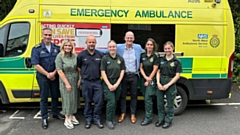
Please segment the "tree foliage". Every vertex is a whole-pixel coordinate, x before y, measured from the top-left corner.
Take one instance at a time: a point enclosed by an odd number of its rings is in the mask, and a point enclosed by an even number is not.
[[[0,0],[0,22],[3,18],[4,20],[4,18],[11,10],[16,2],[16,0]]]
[[[234,66],[233,79],[238,82],[240,81],[240,63],[239,65],[240,61],[240,1],[238,0],[228,0],[232,11],[233,18],[235,29],[235,50],[234,57],[235,55],[234,60]]]

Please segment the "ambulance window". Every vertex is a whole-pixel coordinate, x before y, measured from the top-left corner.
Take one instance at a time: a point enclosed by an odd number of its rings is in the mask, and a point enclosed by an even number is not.
[[[5,53],[4,52],[5,48],[4,50],[5,47],[7,34],[7,30],[9,26],[10,25],[5,25],[4,27],[0,28],[0,36],[1,34],[0,39],[0,57],[3,57]]]
[[[28,43],[29,31],[29,23],[14,23],[10,25],[10,29],[9,33],[8,38],[6,49],[6,57],[18,56],[24,53],[26,49]]]

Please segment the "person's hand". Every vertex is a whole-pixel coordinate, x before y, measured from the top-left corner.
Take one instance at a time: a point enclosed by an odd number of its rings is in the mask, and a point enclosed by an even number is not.
[[[55,74],[53,72],[49,72],[47,75],[47,78],[51,80],[51,81],[55,80]]]
[[[71,85],[66,85],[66,90],[69,94],[70,93],[72,88],[71,89]]]
[[[108,87],[110,91],[114,91],[115,89],[115,87],[114,86],[110,84]]]
[[[144,84],[145,87],[146,85],[146,88],[149,84],[149,82],[147,80]]]
[[[162,87],[166,90],[170,87],[168,86],[170,85],[166,84]]]
[[[48,79],[52,80],[50,81],[53,81],[57,78],[54,76]]]
[[[77,87],[79,88],[81,84],[81,79],[79,79],[77,83]]]
[[[159,90],[165,91],[163,90],[165,90],[161,84],[157,84]]]
[[[117,88],[118,86],[119,85],[115,84],[113,85],[114,89],[113,91],[115,91]]]
[[[144,79],[150,83],[152,80],[152,78],[148,77],[147,77]]]

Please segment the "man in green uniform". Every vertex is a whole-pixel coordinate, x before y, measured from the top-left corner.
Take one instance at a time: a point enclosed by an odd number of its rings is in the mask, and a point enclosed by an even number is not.
[[[103,78],[104,82],[103,83],[104,95],[107,100],[106,111],[106,123],[109,129],[114,129],[115,123],[114,119],[117,103],[117,101],[121,93],[121,81],[124,75],[125,65],[123,58],[120,55],[116,54],[116,45],[115,41],[110,41],[108,44],[108,46],[109,54],[108,54],[102,58],[101,65],[101,74]]]
[[[164,50],[166,54],[163,58],[160,59],[160,63],[158,72],[157,73],[157,81],[158,89],[156,93],[157,97],[158,111],[158,120],[155,125],[157,127],[162,126],[163,128],[167,128],[171,126],[174,115],[174,100],[177,92],[176,85],[176,81],[180,78],[180,74],[182,71],[182,67],[181,62],[177,59],[173,53],[173,47],[174,49],[172,42],[167,42],[164,46]],[[164,95],[166,95],[167,100],[168,112],[167,110],[166,120],[165,117],[164,99]]]

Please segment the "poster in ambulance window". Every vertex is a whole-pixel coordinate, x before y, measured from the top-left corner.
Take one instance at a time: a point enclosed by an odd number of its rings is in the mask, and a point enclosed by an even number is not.
[[[96,24],[76,23],[69,23],[49,22],[42,22],[41,24],[42,28],[51,28],[52,30],[52,42],[57,45],[61,45],[62,41],[65,39],[70,39],[75,45],[75,49],[76,53],[78,53],[82,50],[86,48],[86,46],[85,42],[88,35],[92,35],[95,36],[97,41],[96,48],[107,48],[107,43],[110,39],[110,24]]]

